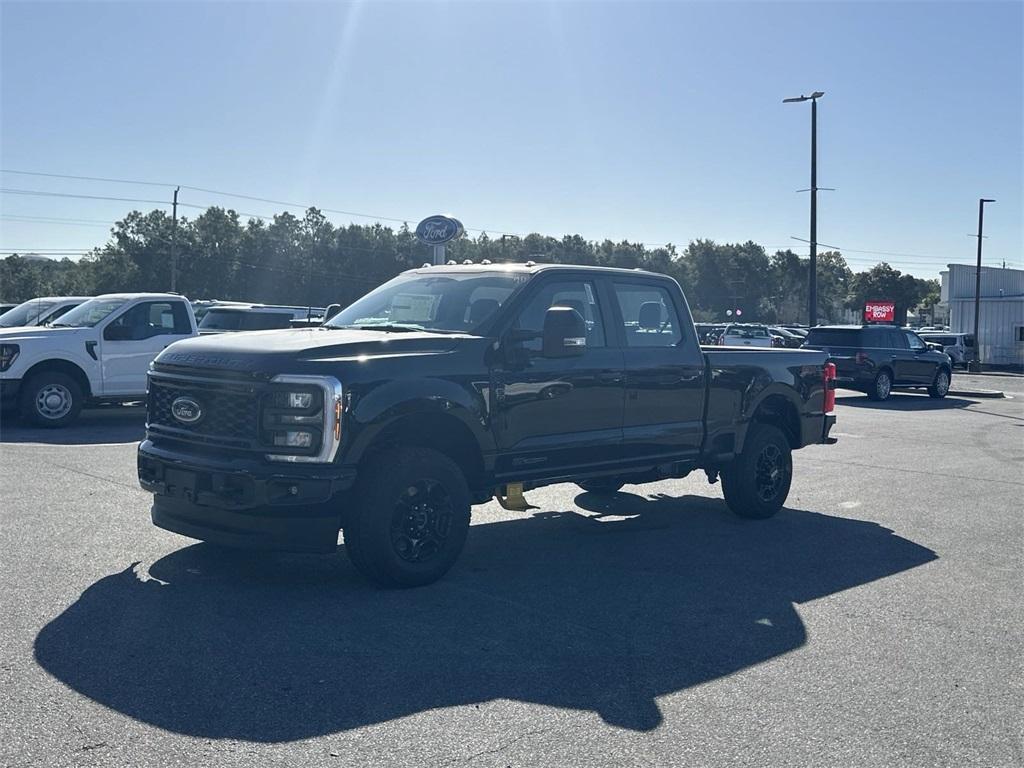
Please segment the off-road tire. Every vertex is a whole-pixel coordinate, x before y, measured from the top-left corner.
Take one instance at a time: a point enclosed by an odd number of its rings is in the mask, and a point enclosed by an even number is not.
[[[375,584],[386,588],[423,586],[439,579],[452,567],[463,549],[470,523],[470,493],[464,476],[458,465],[442,453],[426,448],[407,446],[379,452],[368,458],[362,467],[353,498],[354,505],[345,520],[344,542],[349,558],[360,573]]]
[[[19,396],[19,409],[22,419],[29,424],[46,428],[58,428],[67,426],[76,420],[84,404],[85,395],[77,381],[72,377],[59,371],[43,371],[32,376],[23,383]]]
[[[775,515],[784,505],[790,489],[792,478],[792,458],[790,444],[785,434],[775,426],[754,422],[749,428],[742,452],[721,473],[722,487],[725,500],[730,510],[740,517],[762,519]]]

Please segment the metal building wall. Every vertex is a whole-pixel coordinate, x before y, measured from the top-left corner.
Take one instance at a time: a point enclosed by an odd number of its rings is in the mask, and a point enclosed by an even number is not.
[[[1024,296],[1003,298],[984,298],[980,300],[979,327],[981,359],[983,363],[1024,366],[1024,341],[1019,341],[1020,330],[1024,325]],[[953,299],[950,303],[951,311],[950,330],[954,332],[974,333],[974,301],[973,296],[969,299]]]
[[[981,297],[998,297],[1002,289],[1002,296],[1024,296],[1024,270],[1008,269],[982,266]],[[973,299],[975,295],[976,269],[975,265],[950,264],[948,282],[944,281],[948,287],[947,297],[952,301],[963,298]]]

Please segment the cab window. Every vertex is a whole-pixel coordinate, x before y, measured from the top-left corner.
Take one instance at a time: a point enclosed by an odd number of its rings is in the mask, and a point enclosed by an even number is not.
[[[538,338],[525,341],[522,346],[532,351],[539,352],[542,348],[542,340],[539,335],[543,332],[545,314],[549,308],[557,306],[575,309],[584,319],[587,330],[587,348],[602,347],[606,345],[604,327],[594,284],[588,281],[556,281],[545,284],[527,303],[514,323],[518,330],[531,331],[538,334]]]
[[[142,340],[161,335],[191,335],[191,326],[183,304],[179,302],[142,302],[127,310],[108,325],[104,330],[104,340]]]
[[[914,351],[922,351],[927,349],[926,345],[914,332],[903,332],[910,349]]]

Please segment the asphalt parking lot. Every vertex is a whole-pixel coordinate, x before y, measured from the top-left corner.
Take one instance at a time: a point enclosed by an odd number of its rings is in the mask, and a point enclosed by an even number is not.
[[[956,383],[1005,390],[1005,400],[898,394],[882,405],[854,393],[840,392],[836,446],[814,446],[795,455],[795,482],[786,510],[770,521],[743,521],[728,514],[718,489],[699,476],[638,487],[602,500],[565,484],[527,494],[539,510],[512,514],[493,504],[476,508],[467,550],[450,575],[435,585],[414,591],[380,591],[361,581],[345,557],[234,554],[153,528],[148,519],[148,496],[136,485],[134,453],[144,417],[138,408],[90,412],[71,430],[48,432],[2,423],[0,666],[0,742],[4,765],[437,766],[1021,766],[1024,713],[1024,529],[1024,378],[958,376]]]

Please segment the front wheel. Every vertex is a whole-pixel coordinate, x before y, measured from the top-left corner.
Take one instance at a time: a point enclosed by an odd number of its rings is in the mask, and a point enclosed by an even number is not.
[[[416,447],[402,447],[393,451],[381,452],[369,460],[361,472],[352,509],[344,528],[345,548],[355,567],[369,580],[383,587],[410,587],[426,585],[439,579],[450,569],[463,549],[470,523],[470,495],[465,478],[458,466],[448,457],[431,449]]]
[[[64,427],[73,422],[78,416],[84,404],[84,393],[73,377],[58,371],[44,371],[34,375],[24,383],[20,396],[20,411],[23,418],[28,422],[37,426],[52,428]]]
[[[938,399],[944,398],[949,391],[951,379],[950,372],[945,368],[940,368],[937,372],[934,380],[932,384],[928,389],[928,393],[930,397]]]
[[[723,492],[726,503],[732,512],[742,517],[760,519],[771,517],[781,509],[787,499],[792,479],[792,463],[791,448],[785,434],[774,425],[755,423],[750,426],[742,452],[721,474]]]

